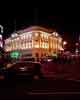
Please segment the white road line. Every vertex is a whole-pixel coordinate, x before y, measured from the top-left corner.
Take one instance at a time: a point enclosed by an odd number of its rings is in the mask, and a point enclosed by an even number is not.
[[[37,93],[39,92],[28,92],[29,95],[48,95],[61,94],[80,94],[80,92],[46,92],[48,93],[41,92]]]

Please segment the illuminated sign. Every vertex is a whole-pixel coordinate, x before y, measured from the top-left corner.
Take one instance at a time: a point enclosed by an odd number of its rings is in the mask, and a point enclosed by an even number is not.
[[[10,57],[13,58],[18,58],[20,56],[20,52],[18,51],[13,51],[10,53]]]

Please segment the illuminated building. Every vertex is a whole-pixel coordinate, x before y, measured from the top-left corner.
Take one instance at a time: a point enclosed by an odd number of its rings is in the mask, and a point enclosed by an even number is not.
[[[61,51],[62,49],[63,51],[62,45],[63,45],[61,36],[56,32],[54,32],[51,30],[46,29],[38,26],[33,26],[31,27],[30,27],[26,29],[18,31],[17,32],[12,34],[10,38],[9,36],[9,38],[5,40],[5,45],[4,47],[6,52],[8,52],[18,50],[21,52],[21,56],[31,56],[35,58],[35,57],[39,57],[40,58],[45,56],[49,56],[56,52],[57,53]]]

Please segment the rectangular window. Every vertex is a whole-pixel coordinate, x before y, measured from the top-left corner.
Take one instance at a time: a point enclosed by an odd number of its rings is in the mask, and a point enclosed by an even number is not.
[[[32,42],[29,42],[28,44],[30,49],[31,47],[32,49]]]

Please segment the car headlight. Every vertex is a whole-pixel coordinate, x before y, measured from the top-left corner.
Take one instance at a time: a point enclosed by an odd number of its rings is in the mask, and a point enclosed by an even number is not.
[[[7,68],[10,68],[12,65],[13,64],[7,64]]]
[[[27,67],[20,67],[19,69],[22,71],[27,71],[28,70]]]

